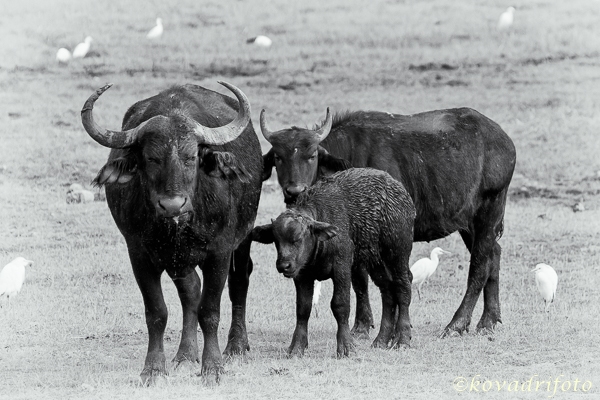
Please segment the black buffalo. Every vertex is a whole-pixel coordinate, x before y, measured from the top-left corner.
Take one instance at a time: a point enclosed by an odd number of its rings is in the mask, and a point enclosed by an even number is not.
[[[294,279],[297,293],[297,322],[292,341],[288,351],[289,355],[302,355],[308,344],[307,329],[315,280],[332,279],[334,288],[331,308],[338,324],[337,341],[337,357],[347,356],[353,345],[348,324],[351,276],[364,268],[379,288],[382,296],[382,318],[379,333],[373,343],[373,347],[396,348],[410,343],[411,333],[409,314],[412,276],[409,266],[409,259],[412,247],[415,210],[411,199],[402,184],[383,171],[367,168],[352,168],[322,179],[298,196],[297,201],[271,224],[253,228],[252,239],[264,243],[275,243],[277,250],[277,269],[285,276]]]
[[[273,132],[267,126],[264,110],[261,114],[262,133],[273,147],[264,157],[264,180],[269,177],[274,166],[287,203],[289,203],[324,174],[351,167],[369,167],[384,170],[403,183],[413,200],[416,210],[414,241],[429,241],[442,238],[458,230],[471,255],[467,290],[460,306],[441,336],[454,332],[462,333],[469,328],[473,310],[480,293],[484,290],[484,310],[477,329],[490,332],[501,319],[499,297],[499,276],[501,249],[497,241],[503,233],[503,221],[508,188],[515,167],[516,155],[514,144],[498,124],[473,109],[460,108],[405,115],[366,111],[350,112],[331,116],[328,109],[326,119],[321,126],[312,130],[295,127]],[[367,287],[365,273],[361,282],[354,282],[365,292]],[[369,315],[362,315],[362,328],[366,327]]]
[[[217,338],[221,295],[228,276],[233,313],[225,355],[241,353],[249,349],[245,323],[246,298],[252,263],[249,254],[251,242],[248,236],[254,224],[260,195],[262,160],[259,143],[250,120],[250,105],[245,95],[233,85],[222,83],[234,93],[239,101],[195,85],[177,86],[134,104],[125,114],[121,132],[107,130],[94,123],[92,109],[95,101],[110,85],[101,88],[87,100],[82,110],[82,122],[89,135],[101,145],[112,148],[107,162],[94,181],[98,185],[105,185],[107,202],[114,219],[126,241],[133,271],[144,301],[149,338],[148,351],[141,377],[143,382],[152,382],[155,376],[166,373],[163,337],[168,315],[161,288],[160,277],[165,270],[175,284],[183,307],[183,327],[180,345],[173,361],[176,366],[183,361],[199,362],[197,327],[199,321],[204,337],[204,350],[202,356],[202,374],[218,380],[223,365]],[[202,269],[204,288],[195,270],[196,265]]]

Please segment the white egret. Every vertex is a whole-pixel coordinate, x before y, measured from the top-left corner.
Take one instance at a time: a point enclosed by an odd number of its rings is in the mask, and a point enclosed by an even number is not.
[[[78,44],[73,51],[72,57],[75,59],[76,58],[83,58],[86,56],[90,49],[91,43],[93,39],[89,36],[87,36],[84,41],[84,42]]]
[[[268,48],[272,45],[272,40],[266,36],[262,35],[260,35],[253,38],[247,39],[247,43],[249,44],[253,44],[259,47]]]
[[[0,272],[0,298],[6,296],[10,305],[10,298],[15,296],[21,290],[25,277],[25,267],[30,266],[33,262],[21,257],[17,257],[3,268]]]
[[[319,301],[321,294],[321,281],[316,280],[314,286],[314,291],[313,296],[312,305],[315,311],[315,317],[319,317],[318,306]]]
[[[498,21],[497,28],[500,31],[505,31],[511,28],[512,25],[514,21],[514,14],[516,10],[515,8],[511,6],[512,7],[508,7],[506,11],[501,14]]]
[[[72,56],[70,51],[65,48],[61,48],[57,51],[56,56],[56,60],[60,63],[67,63],[71,60]]]
[[[442,254],[452,254],[436,246],[432,251],[429,258],[424,258],[420,259],[414,263],[410,269],[413,276],[413,280],[412,283],[418,285],[417,292],[418,290],[419,299],[421,299],[421,288],[424,283],[435,271],[439,263],[439,259],[438,256]]]
[[[557,275],[555,271],[552,267],[548,265],[543,263],[539,263],[531,272],[535,272],[536,285],[539,291],[545,302],[545,311],[548,312],[550,305],[554,300],[557,287],[558,279]]]
[[[162,36],[164,29],[162,23],[162,19],[157,17],[156,22],[156,26],[155,26],[147,33],[146,37],[149,39],[158,39]]]

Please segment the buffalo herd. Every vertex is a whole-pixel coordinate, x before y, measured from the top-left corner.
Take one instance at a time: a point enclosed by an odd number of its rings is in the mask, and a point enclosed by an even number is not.
[[[93,184],[105,187],[108,207],[126,242],[133,272],[143,298],[148,332],[148,349],[140,380],[146,385],[167,372],[163,341],[168,315],[159,279],[165,270],[175,284],[183,308],[183,326],[180,344],[173,363],[200,362],[202,376],[218,381],[224,366],[217,336],[221,296],[227,280],[233,318],[223,356],[230,357],[250,350],[245,319],[249,278],[253,268],[250,252],[251,242],[274,243],[277,250],[277,270],[295,282],[297,298],[297,323],[288,354],[301,356],[308,343],[307,330],[314,280],[333,279],[334,290],[331,305],[337,324],[337,356],[348,356],[354,338],[367,337],[374,323],[367,291],[369,276],[380,290],[382,299],[382,320],[373,347],[394,348],[409,346],[411,337],[409,313],[412,276],[408,263],[413,241],[437,240],[458,231],[472,256],[464,299],[441,335],[461,334],[469,328],[474,307],[483,289],[484,309],[476,328],[487,333],[501,320],[499,297],[500,244],[507,193],[517,158],[513,142],[496,122],[469,108],[438,110],[408,116],[366,110],[326,115],[325,121],[312,129],[293,127],[275,131],[269,129],[264,109],[260,116],[261,132],[272,147],[264,156],[251,120],[250,101],[240,89],[225,82],[219,82],[235,95],[235,99],[195,85],[175,86],[129,107],[119,132],[98,125],[93,116],[93,105],[110,85],[100,88],[87,99],[81,112],[84,129],[100,145],[113,149]],[[288,208],[268,225],[254,227],[263,181],[269,178],[274,166]],[[358,296],[354,327],[349,329],[350,285]],[[201,362],[197,340],[198,323],[204,336]],[[202,272],[202,283],[195,269],[198,265]]]

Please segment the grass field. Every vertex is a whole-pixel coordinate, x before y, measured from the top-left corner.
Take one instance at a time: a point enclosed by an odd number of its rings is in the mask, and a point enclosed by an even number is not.
[[[509,4],[497,1],[384,1],[358,2],[309,0],[292,4],[284,1],[77,2],[72,0],[27,1],[3,3],[0,26],[0,267],[20,254],[35,261],[20,295],[0,309],[0,399],[50,398],[149,399],[159,398],[302,399],[386,398],[592,399],[600,397],[600,306],[600,222],[600,1],[518,1],[513,31],[505,36],[495,31],[496,18]],[[335,321],[328,307],[332,291],[331,282],[324,282],[320,318],[310,318],[309,348],[303,360],[284,357],[295,325],[295,286],[276,272],[274,247],[255,244],[252,250],[255,267],[250,286],[247,322],[252,352],[227,364],[221,385],[207,388],[195,374],[197,367],[175,371],[151,389],[136,385],[146,354],[147,338],[142,299],[131,271],[125,245],[104,202],[65,204],[67,186],[75,182],[88,186],[109,153],[93,141],[81,127],[79,110],[92,91],[109,81],[115,83],[96,106],[99,122],[115,130],[128,106],[176,83],[193,82],[221,92],[217,80],[227,80],[242,89],[252,102],[255,127],[262,107],[268,109],[271,128],[312,124],[324,118],[325,110],[366,109],[405,113],[462,106],[472,107],[498,122],[516,143],[518,157],[505,221],[500,289],[503,323],[491,337],[472,334],[444,339],[436,338],[459,305],[465,290],[469,255],[456,234],[434,243],[415,243],[411,263],[438,245],[451,252],[424,288],[424,298],[411,303],[412,347],[402,351],[371,350],[369,341],[361,341],[349,359],[335,360]],[[553,265],[559,276],[557,299],[547,316],[530,271],[539,261]],[[163,285],[170,315],[164,343],[168,360],[174,356],[179,341],[182,314],[175,288],[165,275]],[[257,223],[264,223],[284,209],[279,187],[270,181],[264,188]],[[91,56],[62,67],[53,60],[58,47],[72,48],[87,35],[94,37]],[[223,350],[229,325],[231,306],[224,294],[219,341]],[[148,42],[144,36],[160,15],[166,30],[160,41]],[[246,38],[264,33],[274,40],[269,50],[245,45]],[[375,287],[370,287],[376,322],[380,317],[380,297]],[[474,312],[472,330],[482,312],[481,300]],[[575,213],[570,206],[583,200],[585,211]]]

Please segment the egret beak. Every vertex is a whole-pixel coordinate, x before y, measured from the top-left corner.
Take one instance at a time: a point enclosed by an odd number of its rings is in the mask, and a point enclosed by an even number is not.
[[[452,253],[448,251],[442,250],[443,255],[444,254],[451,255]]]

